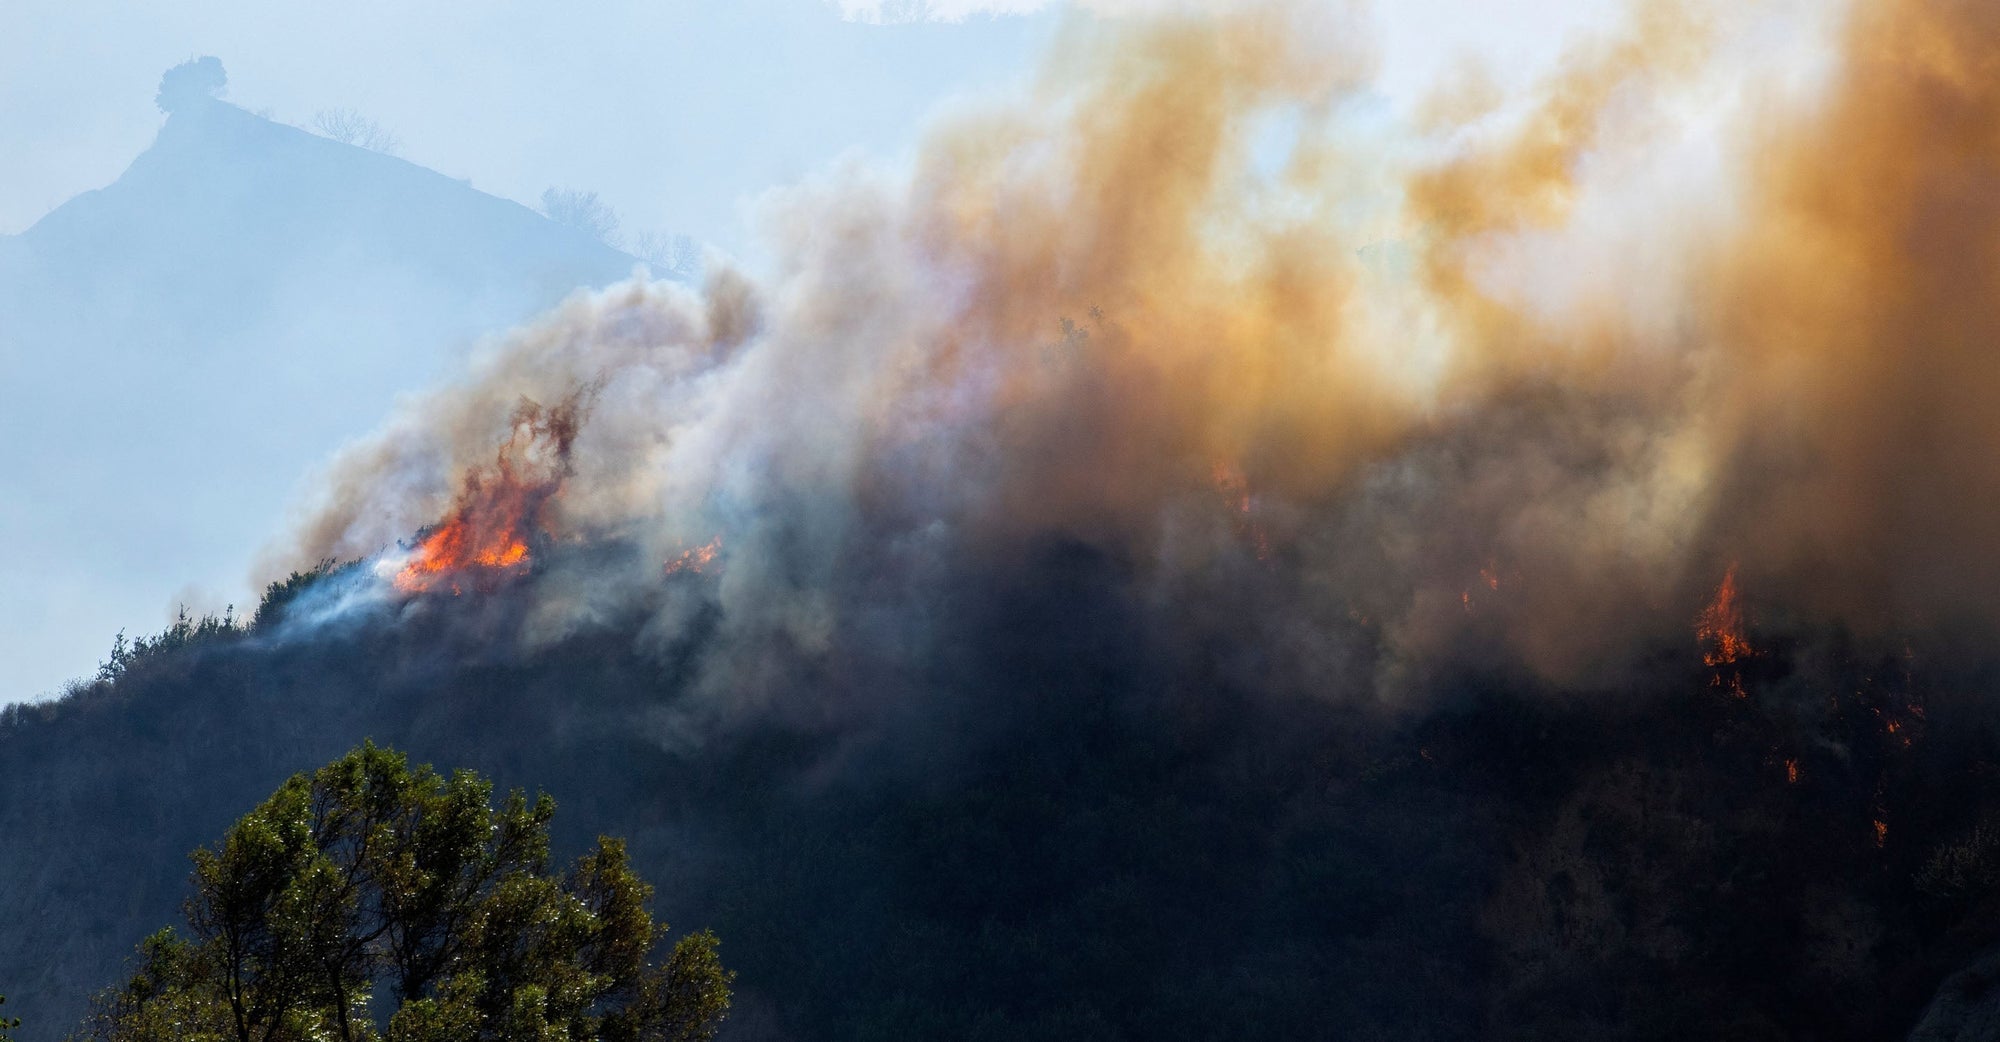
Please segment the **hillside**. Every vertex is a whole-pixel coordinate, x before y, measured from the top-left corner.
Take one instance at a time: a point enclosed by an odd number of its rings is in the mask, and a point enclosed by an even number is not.
[[[369,429],[395,399],[440,377],[482,336],[545,308],[577,288],[628,276],[634,259],[518,205],[402,160],[332,141],[204,97],[176,108],[153,143],[116,182],[66,202],[19,236],[0,238],[0,381],[9,391],[0,436],[18,449],[0,486],[0,539],[13,549],[0,573],[9,588],[39,592],[0,604],[0,699],[33,697],[90,668],[113,630],[157,625],[190,589],[199,600],[237,596],[259,544],[278,528],[300,480],[340,445]]]
[[[0,718],[0,921],[8,924],[0,974],[33,1042],[55,1039],[143,934],[175,919],[190,848],[210,841],[276,782],[371,737],[441,765],[468,766],[559,799],[566,855],[600,832],[631,836],[637,865],[660,886],[656,911],[679,930],[714,928],[740,980],[727,1039],[1595,1038],[1881,1039],[1908,1029],[1936,981],[1993,935],[1991,917],[1959,891],[1918,887],[1925,863],[2000,802],[1989,707],[1927,693],[1951,689],[1936,669],[1893,678],[1842,640],[1753,633],[1771,647],[1741,672],[1751,697],[1718,692],[1691,650],[1662,648],[1652,682],[1589,700],[1495,682],[1470,683],[1443,713],[1401,723],[1248,686],[1218,649],[1166,644],[1128,564],[1099,546],[1041,541],[1006,575],[965,571],[930,617],[941,653],[897,699],[880,698],[898,672],[843,629],[840,663],[797,669],[769,697],[790,707],[693,740],[672,721],[698,699],[690,679],[728,648],[699,622],[673,647],[640,652],[643,606],[537,650],[514,639],[568,560],[482,595],[438,593],[314,621],[324,604],[369,594],[365,568],[320,577],[249,630],[186,634],[116,665],[116,678]],[[686,571],[659,586],[652,607],[712,589],[715,577]],[[1816,709],[1786,694],[1800,688],[1855,692]]]

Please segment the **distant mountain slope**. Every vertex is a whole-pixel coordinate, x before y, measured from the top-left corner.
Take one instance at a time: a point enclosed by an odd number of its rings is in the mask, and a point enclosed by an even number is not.
[[[275,291],[294,272],[323,270],[329,258],[386,265],[407,276],[434,279],[433,288],[468,297],[522,294],[561,295],[580,283],[612,280],[629,272],[634,260],[576,230],[554,224],[524,206],[473,190],[469,185],[397,158],[351,146],[264,119],[220,101],[208,100],[172,114],[153,145],[114,184],[73,198],[18,237],[26,276],[106,302],[117,293],[146,294],[133,302],[167,304],[160,317],[188,321],[195,333],[215,331],[208,323],[254,310],[260,291]]]
[[[547,307],[577,287],[602,285],[630,274],[635,260],[573,229],[409,162],[335,142],[204,97],[176,108],[148,150],[114,183],[70,200],[18,237],[0,237],[0,433],[17,457],[0,476],[0,540],[10,547],[0,580],[19,593],[0,608],[0,702],[34,695],[87,668],[119,626],[154,627],[192,579],[213,599],[237,596],[256,547],[276,530],[301,478],[340,443],[373,427],[396,397],[453,370],[446,364],[480,337]]]

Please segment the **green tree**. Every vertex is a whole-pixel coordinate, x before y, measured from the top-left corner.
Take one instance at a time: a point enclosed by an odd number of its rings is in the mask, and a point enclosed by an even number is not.
[[[376,1042],[694,1042],[711,1039],[728,1008],[730,975],[720,965],[712,933],[685,935],[654,962],[666,930],[646,910],[652,889],[632,871],[622,841],[603,838],[564,873],[549,870],[548,827],[555,805],[546,795],[531,803],[517,790],[495,810],[490,783],[466,770],[444,777],[371,743],[310,775],[297,775],[232,828],[216,848],[197,851],[185,933],[165,929],[140,945],[137,971],[126,984],[99,997],[84,1037],[112,1042]]]
[[[13,1042],[10,1032],[19,1028],[21,1023],[20,1018],[10,1018],[0,1014],[0,1042]],[[5,1004],[5,996],[0,994],[0,1006]]]

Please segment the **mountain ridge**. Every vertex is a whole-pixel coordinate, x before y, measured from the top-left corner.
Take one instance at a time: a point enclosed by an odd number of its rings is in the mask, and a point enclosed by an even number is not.
[[[341,445],[370,431],[401,396],[454,374],[465,351],[574,292],[631,277],[639,262],[577,230],[420,165],[315,135],[204,96],[175,106],[150,146],[112,183],[69,199],[0,247],[0,436],[26,448],[62,440],[62,453],[23,452],[0,485],[0,538],[22,550],[0,569],[0,581],[42,594],[0,608],[0,699],[32,697],[89,668],[114,630],[155,628],[184,600],[203,610],[247,599],[255,549],[282,529],[310,474]]]

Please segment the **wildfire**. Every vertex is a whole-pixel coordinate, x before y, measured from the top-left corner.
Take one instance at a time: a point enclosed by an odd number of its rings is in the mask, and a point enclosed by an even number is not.
[[[1800,768],[1797,758],[1787,758],[1784,762],[1787,784],[1797,784],[1800,778]]]
[[[468,581],[484,586],[521,572],[531,563],[534,534],[543,524],[542,511],[568,472],[569,449],[578,425],[578,399],[574,396],[550,410],[526,401],[516,410],[511,433],[492,465],[469,468],[449,518],[424,535],[392,582],[403,593],[416,594],[442,588],[459,595]]]
[[[665,563],[664,573],[669,576],[685,572],[702,573],[716,560],[722,546],[722,538],[718,535],[705,545],[685,550]]]
[[[1748,697],[1737,664],[1755,653],[1744,635],[1744,621],[1737,588],[1737,565],[1731,564],[1712,601],[1696,618],[1696,637],[1705,647],[1702,658],[1704,664],[1716,670],[1709,686],[1728,689],[1735,697]]]
[[[446,522],[422,541],[407,564],[394,578],[395,587],[407,593],[425,592],[461,572],[474,568],[503,571],[520,567],[529,560],[529,548],[511,523],[503,524],[498,531],[478,532],[473,519],[461,514]],[[448,583],[454,595],[461,592],[460,585],[454,581]]]

